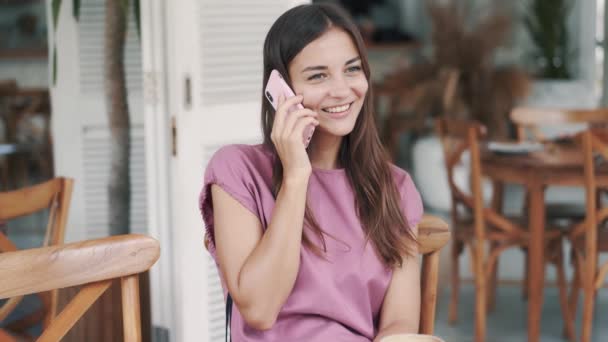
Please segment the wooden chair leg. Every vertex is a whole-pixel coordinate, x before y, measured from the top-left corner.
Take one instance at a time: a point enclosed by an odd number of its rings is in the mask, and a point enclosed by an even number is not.
[[[475,258],[475,282],[476,292],[475,315],[475,342],[481,342],[485,341],[486,331],[486,311],[487,305],[486,301],[487,297],[487,275],[484,271],[485,267],[484,268],[483,248],[485,247],[476,240],[475,249],[476,247]]]
[[[125,341],[141,342],[142,338],[141,333],[141,323],[139,295],[139,283],[138,274],[121,278],[122,301],[124,336]]]
[[[459,257],[462,243],[454,238],[452,241],[451,256],[451,291],[449,309],[449,323],[454,324],[458,319],[458,312],[459,290]]]
[[[497,282],[499,262],[499,258],[496,258],[496,260],[488,281],[488,297],[487,301],[488,305],[487,311],[492,313],[495,309],[495,303],[497,294]]]
[[[528,253],[527,248],[523,248],[524,256],[524,275],[522,285],[522,299],[525,301],[529,300],[528,299],[528,291],[529,287],[528,285],[529,281],[529,277],[528,275],[529,271],[528,266]]]
[[[583,292],[584,296],[583,310],[582,333],[581,342],[589,342],[591,341],[593,317],[593,313],[595,301],[595,291],[593,288],[589,289],[585,288]]]
[[[563,261],[563,253],[561,249],[561,243],[558,249],[557,254],[555,262],[556,262],[557,273],[560,303],[564,324],[564,334],[567,339],[571,341],[575,341],[575,335],[574,320],[572,316],[570,316],[570,309],[568,304],[567,291],[567,285]]]
[[[596,293],[594,284],[595,282],[595,261],[593,256],[587,256],[585,262],[585,268],[581,278],[583,286],[583,306],[582,329],[581,342],[591,342],[593,315],[595,300],[595,293]]]
[[[574,273],[569,296],[568,301],[569,317],[574,321],[576,317],[578,303],[578,299],[581,287],[582,281],[581,283],[580,264],[576,259],[575,253],[573,253],[573,257]],[[567,337],[566,327],[564,327],[564,336]],[[573,329],[573,333],[576,335],[575,329]]]

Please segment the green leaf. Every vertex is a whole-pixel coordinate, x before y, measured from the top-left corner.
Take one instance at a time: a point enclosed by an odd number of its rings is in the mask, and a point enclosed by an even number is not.
[[[57,49],[55,43],[53,46],[53,52],[52,56],[53,60],[52,69],[52,77],[53,85],[57,84],[56,83],[57,75]]]
[[[135,20],[138,37],[141,41],[141,19],[140,4],[140,0],[133,0],[133,4],[134,18]]]
[[[53,28],[56,32],[57,27],[58,19],[62,2],[62,0],[52,0],[51,6],[52,10],[53,22]]]
[[[73,15],[76,21],[79,21],[81,5],[81,0],[73,0]]]

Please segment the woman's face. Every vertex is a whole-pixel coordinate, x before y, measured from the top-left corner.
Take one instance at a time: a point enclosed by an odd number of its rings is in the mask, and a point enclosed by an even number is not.
[[[353,129],[362,107],[368,88],[368,83],[363,70],[359,53],[349,34],[338,28],[331,28],[321,36],[307,45],[291,62],[289,66],[289,73],[295,93],[303,95],[303,106],[319,113],[319,125],[315,134],[324,133],[341,137],[349,134]]]

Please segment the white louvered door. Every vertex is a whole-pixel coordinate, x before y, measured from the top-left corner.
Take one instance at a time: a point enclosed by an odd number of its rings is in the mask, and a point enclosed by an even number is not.
[[[101,237],[109,235],[108,222],[108,201],[107,188],[110,170],[109,129],[104,96],[104,36],[105,0],[81,0],[80,20],[76,22],[73,16],[73,1],[63,1],[56,35],[50,30],[50,43],[55,44],[57,53],[57,81],[51,90],[53,114],[52,125],[56,174],[75,178],[75,185],[66,235],[66,240],[70,241]],[[132,140],[131,163],[132,199],[131,226],[132,232],[147,232],[146,195],[142,93],[141,47],[134,23],[134,17],[130,15],[124,58],[126,70],[129,107],[132,126]],[[50,12],[51,0],[46,2]]]
[[[167,35],[169,75],[170,113],[176,124],[176,155],[171,157],[171,223],[173,259],[175,282],[175,331],[171,334],[175,341],[203,341],[218,342],[224,340],[224,301],[215,265],[203,246],[204,227],[198,208],[198,197],[202,184],[204,169],[209,158],[220,146],[230,143],[257,143],[261,141],[260,110],[262,71],[262,50],[264,38],[272,22],[289,7],[304,1],[270,0],[177,0],[168,7]]]

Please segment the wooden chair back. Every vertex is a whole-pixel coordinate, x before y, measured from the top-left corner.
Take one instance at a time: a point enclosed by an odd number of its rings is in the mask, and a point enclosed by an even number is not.
[[[476,295],[475,306],[475,333],[476,339],[481,340],[485,339],[486,314],[488,299],[490,277],[495,278],[495,271],[499,255],[508,248],[526,244],[527,229],[500,214],[499,197],[495,191],[492,207],[486,207],[483,202],[481,157],[482,149],[480,140],[486,136],[486,128],[477,122],[455,119],[440,118],[436,122],[436,130],[443,148],[445,164],[452,201],[451,215],[454,228],[454,239],[470,247],[473,272],[475,279]],[[464,153],[468,151],[468,164],[470,172],[470,191],[465,191],[458,186],[455,177],[455,168],[465,162]],[[469,217],[463,217],[461,208],[470,213]],[[486,252],[486,242],[490,242],[490,249]],[[491,286],[496,286],[494,280]],[[457,257],[459,252],[452,256]]]
[[[434,331],[434,326],[436,309],[440,251],[446,245],[450,239],[451,234],[447,223],[440,218],[428,215],[424,215],[417,229],[419,230],[418,239],[422,256],[421,283],[421,309],[419,333],[432,335]]]
[[[141,341],[139,290],[138,279],[139,274],[150,269],[159,257],[160,249],[158,241],[150,237],[136,234],[130,234],[61,245],[9,252],[0,254],[0,278],[2,282],[0,288],[0,299],[11,298],[35,293],[46,292],[68,287],[81,286],[80,291],[46,327],[37,342],[58,341],[63,337],[105,290],[109,288],[113,280],[120,279],[121,284],[124,336],[125,341]]]
[[[43,183],[14,191],[0,192],[0,223],[9,221],[16,218],[33,214],[41,211],[48,210],[48,218],[42,247],[53,246],[62,244],[64,240],[65,230],[74,180],[66,178],[55,178]],[[38,294],[42,303],[41,308],[16,322],[12,326],[20,326],[19,331],[39,322],[41,316],[44,325],[48,324],[56,312],[58,301],[58,290]],[[17,306],[24,297],[18,296],[8,300],[0,308],[0,321],[4,320]],[[18,250],[17,246],[7,237],[6,232],[0,229],[0,254]],[[7,329],[12,329],[10,324]]]
[[[452,217],[455,223],[460,220],[460,213],[458,206],[460,205],[472,212],[475,229],[473,234],[482,241],[487,238],[493,240],[509,240],[513,241],[524,240],[528,230],[505,217],[493,207],[485,207],[483,202],[482,183],[481,154],[480,140],[486,136],[486,128],[477,122],[455,119],[447,119],[443,118],[436,121],[436,129],[442,144],[447,175],[452,198]],[[469,151],[470,182],[471,184],[470,195],[458,186],[455,180],[455,167],[463,162],[463,155]],[[486,223],[494,229],[490,232],[485,232]]]
[[[585,251],[584,255],[596,255],[598,251],[598,226],[604,223],[608,218],[608,207],[601,207],[598,202],[600,200],[597,195],[598,188],[596,178],[596,166],[599,162],[605,168],[608,161],[608,129],[589,129],[579,135],[579,140],[583,150],[585,181],[586,217],[585,221],[575,227],[570,233],[570,238],[575,239],[581,235],[585,234]],[[605,262],[598,270],[596,279],[594,279],[595,288],[599,289],[608,274],[608,262]],[[591,269],[595,270],[597,266],[597,258],[587,258],[589,262],[594,262],[588,265]]]
[[[597,291],[601,288],[608,273],[608,262],[598,265],[598,252],[608,252],[608,234],[602,226],[608,218],[608,208],[600,206],[596,176],[596,170],[600,167],[606,168],[606,163],[608,159],[608,128],[591,128],[579,134],[576,138],[582,149],[584,164],[585,198],[585,219],[574,227],[568,234],[568,238],[573,242],[575,272],[569,306],[571,318],[575,316],[577,304],[578,291],[581,287],[584,295],[581,340],[586,342],[591,340],[595,296]],[[600,240],[600,230],[605,237]]]
[[[452,216],[455,222],[459,220],[460,211],[458,207],[462,206],[472,212],[476,222],[479,222],[478,236],[483,236],[483,197],[481,185],[482,181],[479,140],[485,137],[486,131],[485,127],[475,121],[470,121],[442,118],[436,121],[436,130],[443,148],[444,158],[452,200]],[[464,162],[464,157],[465,152],[469,152],[470,181],[471,187],[470,195],[466,191],[458,186],[455,177],[455,168]]]
[[[519,141],[533,140],[534,141],[544,141],[548,139],[541,130],[542,127],[567,125],[576,124],[587,124],[591,126],[603,125],[608,124],[608,108],[593,109],[587,110],[565,110],[544,108],[516,107],[511,111],[510,116],[511,121],[516,125],[517,131],[517,137]]]

